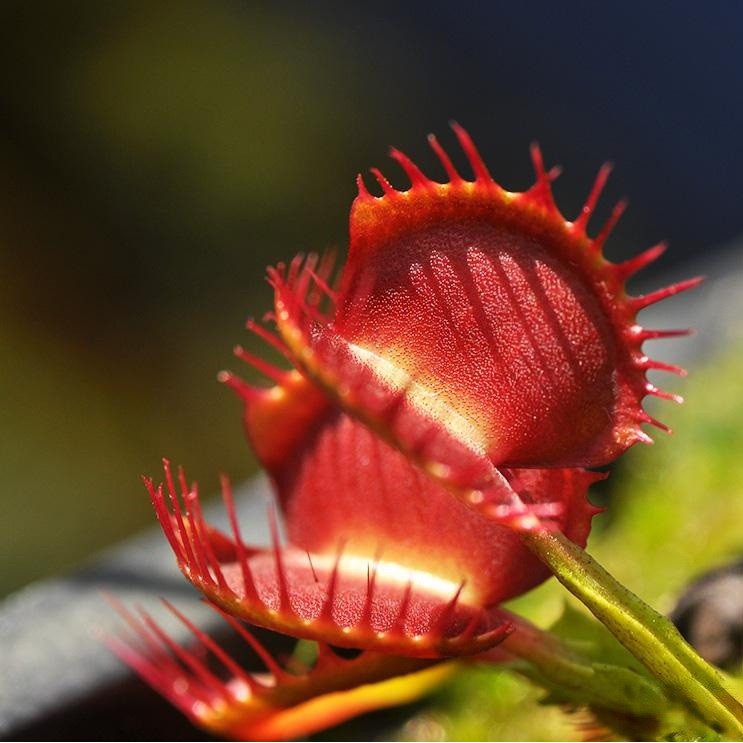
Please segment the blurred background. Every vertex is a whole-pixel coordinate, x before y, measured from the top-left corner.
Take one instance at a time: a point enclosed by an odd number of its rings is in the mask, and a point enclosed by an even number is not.
[[[183,463],[205,492],[216,488],[219,471],[243,481],[256,467],[242,434],[240,404],[216,382],[216,371],[232,366],[231,346],[253,343],[242,323],[270,308],[264,267],[302,251],[344,247],[356,173],[379,164],[400,187],[407,181],[386,158],[388,144],[402,148],[435,177],[443,176],[424,139],[433,130],[454,150],[447,122],[454,117],[470,130],[496,178],[508,189],[524,189],[532,180],[527,144],[538,138],[549,163],[566,166],[556,188],[557,202],[569,217],[577,213],[598,166],[609,158],[618,164],[594,230],[615,199],[626,194],[632,202],[608,249],[618,259],[666,238],[673,248],[658,269],[697,258],[738,236],[743,226],[739,180],[743,165],[743,66],[740,62],[743,5],[735,3],[527,3],[253,3],[228,0],[165,2],[3,2],[0,11],[0,371],[0,472],[4,481],[0,525],[0,596],[43,575],[60,572],[154,520],[138,475],[158,473],[161,455]]]

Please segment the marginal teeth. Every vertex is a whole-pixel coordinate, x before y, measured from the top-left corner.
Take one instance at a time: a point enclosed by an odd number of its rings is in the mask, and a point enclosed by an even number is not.
[[[373,198],[368,190],[361,174],[358,174],[357,177],[356,182],[358,190],[358,198],[364,199]]]
[[[648,340],[662,339],[687,336],[693,334],[694,330],[689,328],[683,329],[669,329],[659,330],[642,328],[639,326],[635,326],[640,330],[637,334],[641,341]]]
[[[391,157],[397,161],[403,169],[411,181],[411,186],[427,187],[433,184],[423,173],[405,154],[394,148],[392,148],[390,152]]]
[[[637,441],[645,444],[650,445],[654,444],[654,440],[647,433],[642,430],[638,428],[633,432],[634,438]],[[641,419],[645,422],[649,422],[645,418]]]
[[[660,389],[649,383],[645,387],[647,393],[657,397],[675,402],[682,405],[684,401],[682,396]]]
[[[586,227],[593,213],[599,198],[604,188],[613,167],[611,163],[604,163],[600,168],[587,199],[579,214],[573,222],[574,228],[585,234]]]
[[[476,181],[488,182],[493,183],[493,179],[488,170],[469,134],[457,122],[452,122],[451,126],[472,168]]]
[[[379,169],[375,168],[369,169],[376,179],[382,189],[386,195],[397,193],[397,191],[393,188],[389,182]]]
[[[649,424],[654,426],[658,428],[666,433],[671,434],[672,430],[668,426],[647,413],[647,412],[643,410],[640,419],[641,421]],[[651,441],[647,443],[653,443],[651,439]]]
[[[430,134],[428,137],[429,144],[441,162],[450,180],[450,182],[455,183],[461,182],[462,178],[461,176],[454,166],[451,160],[434,135]]]
[[[661,242],[644,251],[622,263],[614,264],[614,269],[617,274],[622,280],[626,280],[659,258],[667,250],[667,243]]]
[[[597,236],[592,240],[592,246],[595,251],[599,252],[628,206],[628,202],[622,198],[614,207],[606,223]]]
[[[667,298],[696,287],[703,281],[703,277],[693,277],[679,282],[678,282],[645,295],[633,298],[631,302],[634,310],[638,311]]]
[[[672,364],[651,359],[646,356],[640,359],[640,366],[645,369],[650,369],[669,372],[677,375],[683,377],[687,376],[688,372],[682,367]]]

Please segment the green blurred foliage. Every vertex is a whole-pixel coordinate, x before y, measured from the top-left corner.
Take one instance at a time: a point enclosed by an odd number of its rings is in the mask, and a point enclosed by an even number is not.
[[[576,721],[571,719],[557,707],[539,707],[539,699],[543,694],[528,682],[510,672],[481,666],[467,671],[439,692],[429,707],[405,723],[396,739],[406,741],[426,740],[433,741],[455,740],[464,741],[507,740],[514,741],[563,741],[575,738]]]

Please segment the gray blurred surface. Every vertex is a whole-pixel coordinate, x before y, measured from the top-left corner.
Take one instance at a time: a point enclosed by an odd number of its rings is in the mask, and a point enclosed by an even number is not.
[[[16,732],[48,715],[75,704],[100,688],[113,685],[130,674],[95,635],[99,632],[115,632],[122,622],[103,596],[107,592],[130,608],[139,604],[151,611],[176,638],[186,639],[187,631],[158,604],[160,597],[167,598],[203,627],[214,628],[224,623],[205,606],[177,569],[173,555],[159,528],[155,527],[105,553],[97,560],[68,576],[35,583],[9,597],[0,607],[0,737],[15,737]],[[249,543],[266,544],[266,511],[270,490],[264,478],[258,478],[235,492],[243,537]],[[223,509],[216,502],[206,509],[206,517],[217,526],[228,529]]]

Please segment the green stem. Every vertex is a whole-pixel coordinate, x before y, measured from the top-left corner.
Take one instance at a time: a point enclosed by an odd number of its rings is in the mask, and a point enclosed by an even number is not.
[[[500,653],[504,662],[520,661],[528,666],[515,668],[524,675],[557,693],[563,700],[601,708],[625,715],[658,718],[667,706],[667,699],[655,682],[627,668],[591,660],[554,635],[538,628],[519,616],[503,611],[504,619],[513,625],[515,631],[494,649],[494,660],[499,660]]]
[[[623,586],[588,554],[559,532],[526,532],[522,537],[524,542],[552,571],[561,583],[582,602],[649,671],[703,720],[721,733],[739,740],[743,739],[743,706],[724,689],[720,674],[696,654],[670,622]]]

